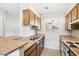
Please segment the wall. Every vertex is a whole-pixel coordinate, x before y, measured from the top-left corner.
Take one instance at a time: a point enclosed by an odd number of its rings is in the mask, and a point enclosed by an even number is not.
[[[20,22],[18,14],[17,16],[15,15],[13,15],[8,12],[6,12],[6,16],[5,25],[6,23],[5,28],[5,36],[14,35],[19,35],[20,29]],[[19,11],[18,10],[18,12],[19,12]]]
[[[6,11],[4,9],[0,9],[0,36],[4,36],[5,28],[4,29],[5,23],[6,15]]]
[[[65,22],[64,13],[58,12],[57,13],[53,13],[46,15],[41,15],[43,16],[42,21],[43,19],[42,26],[43,24],[42,29],[44,30],[45,34],[45,46],[46,48],[55,49],[59,49],[59,36],[62,35],[70,35],[72,33],[64,30],[66,29],[64,28],[65,26]],[[52,31],[46,31],[45,23],[47,22],[51,22],[51,20],[54,20],[54,24],[59,28],[57,29],[56,29]]]
[[[3,22],[3,16],[4,15],[0,14],[0,36],[3,36],[3,26],[2,28],[3,24],[2,25]]]
[[[22,11],[25,9],[30,9],[36,13],[38,15],[39,15],[35,9],[31,6],[28,4],[20,4],[20,35],[23,36],[27,37],[31,36],[35,34],[34,32],[35,31],[31,29],[31,25],[25,26],[23,26],[22,21],[23,20],[22,17]]]

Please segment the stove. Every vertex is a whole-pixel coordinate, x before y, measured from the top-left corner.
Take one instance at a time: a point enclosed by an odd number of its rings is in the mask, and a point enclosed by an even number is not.
[[[79,48],[79,41],[64,41],[62,45],[62,50],[63,48],[62,52],[63,51],[62,53],[66,56],[69,56],[70,52],[70,48],[72,47],[73,48]]]
[[[73,42],[65,42],[69,44],[73,44]]]
[[[79,42],[78,42],[66,41],[66,43],[67,43],[69,47],[79,48]]]

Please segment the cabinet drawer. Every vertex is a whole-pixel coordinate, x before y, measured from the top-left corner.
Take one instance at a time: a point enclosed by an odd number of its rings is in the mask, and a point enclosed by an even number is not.
[[[31,53],[32,53],[35,48],[36,48],[36,44],[35,44],[32,46],[24,52],[24,55],[27,56]]]

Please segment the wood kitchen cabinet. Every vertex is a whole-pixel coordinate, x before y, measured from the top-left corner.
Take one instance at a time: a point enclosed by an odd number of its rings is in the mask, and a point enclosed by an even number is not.
[[[38,27],[38,29],[41,29],[41,18],[34,13],[34,12],[29,9],[25,9],[27,10],[23,10],[23,25],[25,26],[31,24],[29,25],[34,25]]]
[[[30,11],[28,9],[27,10],[23,10],[23,25],[26,25],[30,23],[30,19],[29,21],[30,17],[30,13],[29,15]]]
[[[70,9],[70,11],[65,17],[65,29],[68,30],[79,30],[79,18],[78,20],[79,16],[79,2],[78,5],[77,3],[71,11]]]
[[[38,43],[34,41],[36,43],[34,44],[28,48],[28,49],[24,51],[24,56],[40,56],[44,48],[44,40],[45,36],[41,36],[43,37],[39,38],[39,41],[37,38],[38,42]]]
[[[35,14],[35,26],[38,26],[38,18]]]
[[[35,26],[36,26],[39,28],[37,29],[41,29],[41,18],[37,16],[35,16]]]
[[[37,54],[37,47],[35,43],[34,45],[33,45],[28,49],[24,52],[24,55],[27,56],[36,56]]]
[[[79,4],[77,5],[78,11],[78,19],[79,17]]]
[[[76,6],[72,9],[71,14],[72,12],[72,21],[76,20],[77,18],[77,6]]]
[[[71,21],[71,13],[70,13],[66,16],[65,17],[65,29],[67,30],[71,30],[72,28],[71,27],[71,23],[70,25]]]
[[[68,16],[66,14],[65,19],[65,30],[68,30]]]
[[[35,24],[34,20],[35,22],[35,16],[33,12],[31,10],[30,13],[30,24],[33,25]]]
[[[38,29],[41,29],[41,18],[39,16],[38,21]]]
[[[40,39],[38,44],[37,45],[37,56],[40,56],[44,48],[44,37]]]
[[[68,16],[68,30],[71,30],[71,23],[70,25],[72,18],[71,17],[71,13],[69,13]]]

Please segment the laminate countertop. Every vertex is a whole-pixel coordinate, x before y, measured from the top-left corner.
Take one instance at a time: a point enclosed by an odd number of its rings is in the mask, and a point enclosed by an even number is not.
[[[60,38],[63,42],[68,42],[66,41],[71,42],[75,43],[73,42],[79,42],[79,38],[75,36],[67,35],[61,35]],[[77,56],[79,56],[79,48],[74,47],[70,47],[70,50]]]
[[[29,40],[25,40],[27,39],[19,36],[10,36],[6,37],[0,38],[0,55],[4,55],[5,56],[20,48],[22,47],[24,50],[29,48],[29,47],[35,43],[35,42]]]

